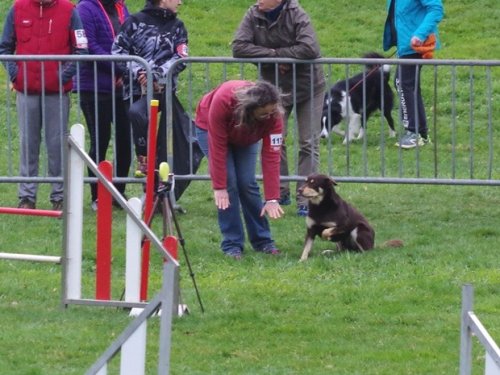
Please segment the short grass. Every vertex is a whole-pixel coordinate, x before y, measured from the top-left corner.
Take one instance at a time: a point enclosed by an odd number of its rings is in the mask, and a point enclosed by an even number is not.
[[[452,374],[458,372],[461,285],[471,282],[475,288],[475,310],[496,341],[500,342],[500,266],[498,244],[500,232],[500,196],[496,187],[359,184],[341,183],[338,188],[341,195],[361,210],[376,228],[378,245],[391,238],[403,239],[405,246],[400,249],[378,249],[364,254],[338,253],[330,257],[321,256],[321,250],[332,249],[332,244],[317,240],[311,259],[305,263],[298,263],[303,244],[304,220],[295,216],[294,206],[285,207],[285,218],[272,222],[273,235],[284,255],[275,258],[255,253],[247,247],[243,261],[235,262],[222,256],[219,247],[220,239],[209,181],[194,181],[179,203],[187,210],[187,214],[178,216],[188,255],[206,310],[205,315],[200,312],[183,253],[180,251],[182,300],[190,307],[191,315],[174,320],[171,365],[171,374],[382,374]],[[15,375],[82,374],[131,320],[125,311],[109,308],[73,306],[63,310],[60,305],[61,279],[60,266],[2,260],[0,264],[0,372]],[[303,0],[302,4],[311,15],[319,36],[325,57],[356,57],[368,50],[379,49],[385,4],[360,0],[317,1]],[[496,0],[481,0],[472,4],[457,0],[445,0],[447,15],[441,26],[444,44],[438,58],[494,59],[500,56],[496,33],[499,10]],[[184,0],[180,14],[189,29],[191,56],[229,56],[232,35],[250,1],[207,0]],[[0,251],[58,255],[61,248],[62,222],[52,219],[1,215]],[[95,217],[86,204],[84,230],[84,297],[92,298],[94,289]],[[114,212],[113,237],[113,296],[118,299],[123,289],[124,243],[124,213],[118,210]],[[360,147],[352,147],[351,165],[335,154],[334,173],[344,175],[362,173]],[[157,319],[148,324],[148,373],[154,373],[158,354]],[[153,253],[151,265],[150,295],[159,288],[161,260]],[[0,206],[11,206],[17,190],[13,184],[0,184]],[[1,171],[17,167],[6,144],[2,142]],[[484,354],[476,341],[474,348],[473,374],[482,374]],[[372,161],[379,152],[376,140],[370,138],[367,148]],[[422,170],[433,170],[433,162],[422,149]],[[128,0],[129,9],[136,12],[143,2]],[[128,195],[140,195],[139,186],[129,186]],[[117,373],[119,358],[110,365],[110,372]],[[48,197],[47,186],[42,184],[40,197]],[[153,224],[157,232],[162,233],[158,217]],[[446,116],[451,116],[444,100],[441,104]],[[40,198],[40,208],[48,208],[48,202]],[[461,96],[464,103],[468,100],[466,90]],[[377,164],[369,174],[380,172]],[[394,159],[389,159],[388,166],[394,168]],[[0,10],[6,11],[7,5],[1,3]],[[460,150],[471,146],[460,143]],[[200,172],[207,171],[205,161]],[[466,106],[461,116],[469,114]]]
[[[194,182],[180,202],[189,212],[178,217],[187,252],[206,311],[201,314],[181,251],[181,297],[191,310],[191,315],[175,320],[172,341],[172,373],[207,374],[229,373],[234,374],[445,374],[456,373],[458,367],[461,285],[471,283],[476,287],[475,310],[498,342],[500,318],[498,314],[500,285],[498,247],[500,204],[496,188],[340,184],[339,192],[363,211],[376,228],[378,245],[390,238],[400,238],[406,243],[402,249],[379,249],[365,254],[340,253],[328,258],[320,255],[321,250],[332,248],[330,243],[317,240],[312,258],[307,263],[298,263],[304,234],[304,221],[294,215],[293,207],[286,207],[285,219],[272,222],[272,229],[283,256],[273,258],[247,250],[241,263],[224,258],[218,249],[219,235],[207,182]],[[120,332],[129,320],[125,312],[109,308],[73,307],[63,310],[60,306],[60,268],[52,265],[1,261],[0,304],[2,312],[1,364],[8,374],[80,374]],[[57,254],[60,245],[61,225],[54,219],[6,217],[2,218],[3,234],[0,248],[21,252]],[[93,298],[94,219],[90,208],[85,208],[85,297]],[[118,299],[123,287],[123,229],[114,230],[113,297]],[[157,351],[156,320],[149,325],[152,340],[148,352],[152,373]],[[160,261],[153,253],[150,294],[159,286]],[[481,367],[484,353],[476,350],[474,366]],[[115,211],[116,228],[124,218],[123,212]],[[21,225],[24,229],[22,242],[18,239]]]

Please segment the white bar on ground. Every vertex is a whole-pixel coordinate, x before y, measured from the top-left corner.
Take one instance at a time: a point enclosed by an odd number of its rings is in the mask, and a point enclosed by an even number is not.
[[[179,304],[178,306],[177,315],[178,317],[182,317],[182,316],[190,313],[188,306],[185,304]],[[159,309],[157,315],[160,316],[161,316],[162,311],[163,310]]]
[[[120,371],[120,375],[145,375],[146,343],[147,321],[144,321],[122,346],[120,359],[121,363]]]
[[[18,260],[22,260],[40,262],[56,263],[60,263],[62,257],[58,256],[33,255],[31,254],[24,254],[8,253],[0,252],[0,259]]]

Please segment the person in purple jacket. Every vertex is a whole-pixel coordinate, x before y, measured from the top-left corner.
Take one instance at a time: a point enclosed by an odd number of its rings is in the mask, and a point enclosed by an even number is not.
[[[115,127],[114,131],[115,147],[113,151],[115,161],[114,166],[116,170],[114,174],[118,177],[128,177],[131,161],[131,130],[126,103],[123,99],[123,92],[122,71],[119,65],[111,62],[81,63],[79,73],[74,76],[74,87],[79,94],[80,104],[90,135],[90,146],[89,155],[97,163],[105,159],[107,151],[112,135],[112,123]],[[82,21],[88,39],[89,55],[110,55],[113,41],[121,26],[129,14],[128,10],[123,0],[80,0],[76,8]],[[97,183],[91,183],[91,205],[93,210],[97,210]],[[116,188],[124,195],[125,183],[116,183]],[[88,175],[94,177],[93,173],[89,168]]]

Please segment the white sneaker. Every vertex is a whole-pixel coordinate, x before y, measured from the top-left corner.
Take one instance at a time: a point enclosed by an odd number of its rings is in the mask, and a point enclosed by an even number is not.
[[[403,135],[399,141],[395,143],[396,146],[405,149],[410,149],[414,148],[418,146],[423,146],[426,144],[430,143],[430,141],[429,137],[425,138],[424,138],[419,134],[409,131],[405,131],[407,132]]]

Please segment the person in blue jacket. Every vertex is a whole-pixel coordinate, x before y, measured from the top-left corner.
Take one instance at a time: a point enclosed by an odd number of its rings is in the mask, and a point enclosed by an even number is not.
[[[89,155],[97,164],[105,159],[112,135],[112,124],[114,124],[114,174],[118,177],[127,177],[129,173],[132,152],[131,139],[131,128],[126,103],[123,99],[123,70],[120,64],[109,62],[86,62],[80,64],[79,74],[74,76],[74,87],[78,94],[80,101],[80,105],[90,136],[90,144]],[[111,46],[122,25],[129,16],[128,10],[123,0],[80,0],[76,8],[82,21],[88,40],[89,54],[96,55],[111,55]],[[97,183],[91,183],[91,206],[94,212],[97,208]],[[125,183],[115,183],[117,190],[124,196]],[[96,177],[89,168],[88,173],[89,177]]]
[[[396,45],[398,57],[402,59],[413,59],[432,58],[432,51],[440,47],[438,35],[438,25],[444,14],[442,0],[387,0],[387,9],[388,13],[383,34],[383,47],[385,51]],[[409,65],[399,65],[395,78],[395,85],[400,101],[400,113],[406,132],[395,145],[404,149],[410,149],[430,143],[427,126],[425,109],[421,93],[420,78],[421,65],[407,64]]]

